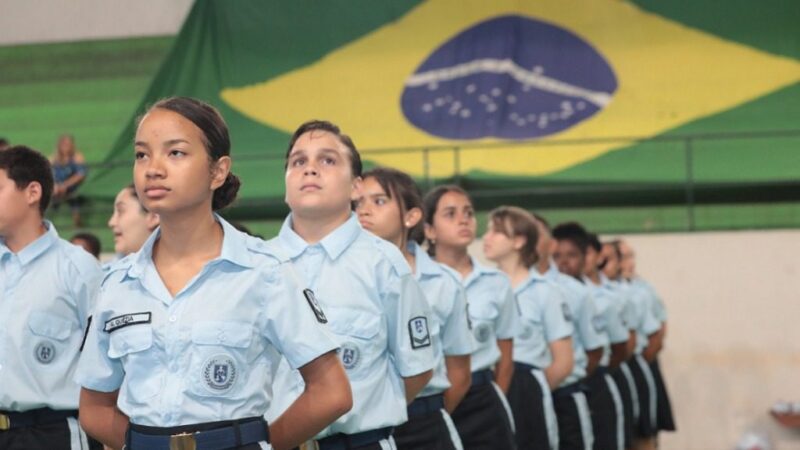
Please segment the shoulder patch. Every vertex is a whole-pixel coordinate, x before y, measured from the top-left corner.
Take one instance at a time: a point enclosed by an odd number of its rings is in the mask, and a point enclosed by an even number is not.
[[[318,322],[324,324],[329,323],[320,305],[317,300],[313,291],[307,288],[302,291],[304,295]]]
[[[412,349],[417,349],[427,347],[431,345],[431,339],[429,330],[427,317],[423,316],[418,316],[411,319],[408,324],[409,331]]]
[[[572,322],[573,318],[571,310],[568,304],[566,303],[561,303],[562,312],[565,320],[568,322]]]
[[[151,323],[151,312],[140,312],[138,313],[134,313],[126,314],[114,317],[106,321],[103,328],[103,332],[109,333],[128,326]]]

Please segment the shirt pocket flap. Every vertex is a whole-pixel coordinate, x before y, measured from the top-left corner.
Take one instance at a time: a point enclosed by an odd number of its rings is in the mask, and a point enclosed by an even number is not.
[[[242,348],[246,348],[250,346],[253,335],[253,330],[251,325],[246,323],[215,321],[196,323],[192,328],[192,342],[196,344],[205,345],[215,345]]]
[[[493,321],[498,317],[499,313],[497,309],[491,304],[481,304],[469,303],[469,310],[471,317],[477,320],[485,321],[489,322]]]
[[[109,339],[109,343],[108,356],[112,358],[119,358],[126,355],[147,350],[153,345],[153,334],[152,327],[148,325],[138,325],[136,326],[111,332]]]
[[[62,341],[68,339],[73,329],[73,322],[65,318],[46,312],[37,311],[32,313],[29,319],[28,325],[33,334]]]
[[[326,313],[330,318],[328,325],[333,332],[340,335],[345,335],[365,339],[369,339],[374,337],[380,332],[381,326],[381,316],[375,313],[353,308],[343,307],[326,306]]]

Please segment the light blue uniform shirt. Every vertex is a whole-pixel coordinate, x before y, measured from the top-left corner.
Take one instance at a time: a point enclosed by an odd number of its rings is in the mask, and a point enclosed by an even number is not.
[[[316,244],[307,244],[292,228],[292,215],[287,216],[278,236],[268,242],[268,246],[290,261],[302,281],[314,291],[328,319],[328,326],[342,343],[339,354],[351,384],[353,399],[353,409],[318,434],[317,439],[336,433],[352,434],[402,424],[408,419],[403,378],[418,375],[432,369],[435,364],[430,332],[431,320],[430,308],[403,255],[396,246],[364,230],[353,213],[348,220]],[[275,419],[303,392],[304,384],[298,373],[281,364],[276,400],[266,417]]]
[[[470,328],[465,293],[456,272],[430,258],[426,252],[415,243],[411,243],[408,250],[415,255],[416,264],[415,277],[425,295],[431,309],[431,334],[433,338],[433,349],[436,362],[431,380],[417,397],[421,397],[442,393],[451,386],[447,374],[444,356],[470,355],[475,347]]]
[[[600,361],[600,366],[608,366],[611,354],[611,344],[615,344],[627,342],[629,335],[629,331],[622,316],[620,306],[622,302],[619,295],[606,285],[600,284],[595,284],[589,277],[584,277],[584,283],[589,289],[592,294],[597,315],[595,317],[594,322],[597,330],[604,334],[608,337],[608,341],[604,346],[604,351]]]
[[[635,321],[637,333],[637,338],[635,350],[635,354],[641,354],[648,344],[648,337],[659,330],[662,326],[662,322],[659,318],[659,309],[657,297],[643,284],[625,280],[621,283],[627,291],[635,309]]]
[[[631,280],[631,284],[647,292],[651,298],[653,314],[658,321],[663,323],[667,321],[667,314],[666,309],[662,300],[655,290],[652,285],[641,277],[637,275]]]
[[[543,370],[552,364],[552,356],[549,346],[552,342],[572,336],[574,331],[571,313],[567,302],[558,286],[552,281],[544,277],[534,268],[530,269],[528,278],[513,290],[520,313],[520,332],[514,337],[513,357],[514,361],[528,364]]]
[[[221,218],[217,218],[223,229],[224,235],[220,256],[210,261],[173,299],[152,262],[153,247],[160,233],[159,228],[148,238],[141,250],[117,262],[106,276],[75,379],[86,388],[103,392],[119,391],[117,406],[133,423],[147,426],[168,427],[259,416],[270,406],[274,372],[282,354],[292,367],[301,367],[323,354],[337,348],[337,343],[321,322],[323,317],[305,297],[302,288],[294,284],[286,265],[278,264],[263,242],[238,231]]]
[[[573,335],[574,361],[573,372],[560,384],[563,386],[574,383],[586,377],[588,360],[586,350],[592,350],[603,347],[608,343],[608,337],[598,331],[596,321],[597,316],[593,300],[588,287],[574,278],[558,271],[556,265],[552,261],[545,277],[553,281],[560,287],[572,314],[575,331]]]
[[[472,258],[473,271],[462,281],[466,291],[469,316],[471,320],[473,333],[476,343],[476,348],[471,357],[471,372],[492,368],[502,355],[496,340],[514,339],[518,329],[518,323],[517,310],[510,281],[507,275],[496,269],[487,267],[482,265]]]
[[[71,380],[77,366],[85,329],[101,282],[102,274],[96,259],[81,248],[60,239],[54,226],[46,221],[47,232],[14,255],[0,239],[0,410],[23,411],[45,407],[60,410],[78,408],[79,386]]]

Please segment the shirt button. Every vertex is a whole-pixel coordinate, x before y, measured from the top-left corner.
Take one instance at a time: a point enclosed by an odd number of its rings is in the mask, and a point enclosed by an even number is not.
[[[174,316],[170,316],[169,319],[170,322],[175,322],[177,321],[177,317],[173,315]]]

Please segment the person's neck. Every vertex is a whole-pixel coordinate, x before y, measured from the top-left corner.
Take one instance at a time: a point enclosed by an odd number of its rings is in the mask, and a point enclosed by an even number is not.
[[[216,258],[221,252],[224,233],[221,226],[216,220],[213,215],[204,210],[195,213],[161,217],[160,228],[160,236],[156,244],[159,256],[168,259],[180,259],[201,256],[210,259]]]
[[[512,253],[503,258],[497,260],[498,268],[509,276],[513,287],[515,288],[526,280],[529,275],[529,270],[522,262],[518,254]]]
[[[540,257],[539,261],[536,266],[537,269],[539,273],[543,275],[544,274],[548,272],[550,268],[550,255],[542,255],[542,257]]]
[[[300,213],[292,212],[292,230],[296,233],[308,244],[316,244],[343,224],[349,220],[352,212],[348,209],[339,212],[324,216],[314,215],[307,215]]]
[[[416,272],[416,255],[410,251],[407,239],[403,234],[395,237],[389,240],[393,243],[399,248],[407,262],[411,270],[412,274]]]
[[[594,272],[590,272],[586,273],[587,278],[588,278],[596,285],[600,285],[603,283],[602,282],[599,271],[592,271]]]
[[[3,236],[4,242],[11,252],[18,253],[37,239],[46,233],[47,229],[40,215],[31,214],[31,217],[24,220]]]
[[[466,248],[456,247],[451,247],[436,245],[435,258],[437,261],[446,265],[457,271],[464,279],[472,272],[473,268],[472,261],[468,253]]]

